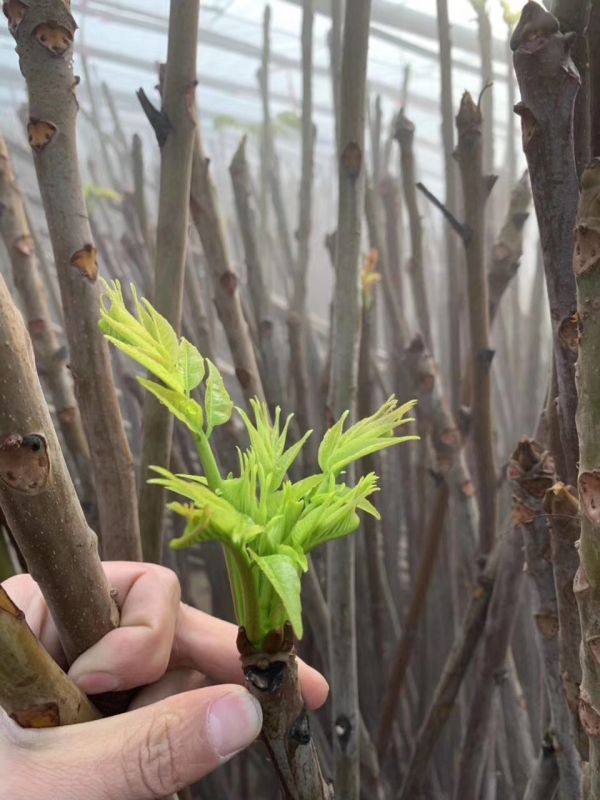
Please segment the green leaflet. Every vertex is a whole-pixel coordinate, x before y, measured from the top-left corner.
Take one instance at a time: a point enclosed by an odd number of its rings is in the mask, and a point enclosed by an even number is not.
[[[128,311],[119,282],[104,285],[100,327],[108,340],[157,379],[138,378],[140,384],[193,432],[204,475],[177,475],[160,466],[152,468],[157,476],[149,480],[186,500],[171,502],[168,507],[187,521],[183,534],[170,543],[174,550],[216,540],[223,545],[237,618],[254,646],[259,649],[270,632],[281,629],[289,620],[298,636],[302,636],[301,575],[309,569],[308,553],[320,545],[349,534],[358,528],[362,512],[380,517],[369,497],[378,490],[376,474],[363,475],[353,486],[345,482],[345,469],[352,463],[378,451],[418,437],[397,435],[397,429],[409,422],[413,402],[400,406],[393,396],[377,412],[345,429],[348,413],[344,413],[323,438],[318,451],[319,472],[292,483],[287,476],[311,433],[307,432],[288,447],[288,435],[292,414],[283,421],[279,407],[272,417],[265,403],[252,399],[249,413],[236,409],[248,432],[249,448],[239,454],[239,474],[222,477],[210,442],[214,428],[230,421],[234,406],[218,368],[184,338],[179,338],[169,322],[131,287],[135,314]]]
[[[185,424],[189,429],[195,433],[201,433],[203,429],[203,416],[202,407],[194,400],[188,397],[152,381],[138,377],[139,383],[159,400],[163,404],[167,407],[171,414]]]
[[[177,372],[181,380],[184,391],[189,394],[194,389],[202,382],[205,374],[204,360],[196,348],[185,339],[183,337],[179,345],[177,361]]]
[[[296,566],[289,556],[282,554],[278,554],[266,556],[258,556],[249,550],[253,562],[261,571],[278,596],[286,615],[276,627],[281,628],[286,621],[290,622],[297,637],[302,639],[303,631],[301,601],[301,591],[300,580]]]
[[[227,423],[231,417],[233,407],[233,403],[220,374],[217,368],[210,360],[206,359],[208,366],[208,377],[206,381],[205,406],[206,418],[206,436],[209,437],[215,427]]]

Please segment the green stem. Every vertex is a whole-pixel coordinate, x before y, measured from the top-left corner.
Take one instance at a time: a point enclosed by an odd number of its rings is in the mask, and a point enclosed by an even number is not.
[[[229,566],[232,572],[236,572],[237,579],[236,583],[241,591],[242,604],[240,598],[236,598],[236,606],[242,605],[244,610],[244,617],[239,621],[245,628],[247,637],[252,644],[259,644],[262,634],[260,620],[260,610],[257,585],[256,586],[249,562],[243,553],[232,548],[228,551],[232,558]]]
[[[197,435],[196,440],[198,451],[209,487],[214,491],[221,488],[222,482],[222,478],[214,455],[208,440],[203,431]]]

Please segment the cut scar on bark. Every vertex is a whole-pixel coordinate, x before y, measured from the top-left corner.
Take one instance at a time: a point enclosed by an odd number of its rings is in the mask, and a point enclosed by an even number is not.
[[[43,150],[55,136],[58,127],[52,122],[31,117],[27,125],[28,140],[31,147],[38,152]]]
[[[579,319],[578,314],[573,314],[563,320],[560,324],[558,331],[558,335],[559,339],[563,345],[573,352],[577,352],[578,348],[578,327]]]
[[[594,227],[589,226],[584,223],[577,225],[575,236],[574,260],[573,265],[576,276],[580,276],[586,274],[592,270],[600,262],[600,231]]]
[[[523,103],[517,103],[514,108],[515,113],[521,117],[522,127],[522,140],[523,150],[526,152],[531,141],[536,132],[537,124],[535,117],[529,108]]]
[[[540,633],[544,639],[549,640],[553,639],[557,636],[559,629],[559,624],[558,617],[553,614],[548,614],[540,613],[534,615],[535,622]]]
[[[596,470],[593,471],[581,473],[578,482],[581,505],[583,511],[588,519],[594,524],[600,524],[600,472]]]
[[[20,0],[6,0],[2,6],[4,15],[7,17],[9,30],[13,36],[16,35],[17,30],[27,11],[28,6]]]
[[[70,264],[81,272],[83,276],[92,282],[96,281],[98,274],[98,268],[97,251],[95,247],[88,243],[81,249],[75,252],[71,257]]]
[[[41,435],[33,434],[22,436],[15,434],[9,434],[0,443],[0,480],[7,486],[19,492],[27,494],[37,494],[43,490],[48,481],[50,470],[50,463],[45,440]]]
[[[579,718],[586,733],[591,737],[596,737],[600,736],[600,716],[598,713],[589,703],[582,699],[580,699],[579,706]]]
[[[38,729],[56,727],[60,726],[60,713],[57,703],[51,702],[25,709],[13,712],[10,716],[21,728]]]
[[[357,178],[360,173],[362,165],[362,150],[356,142],[349,142],[344,149],[341,155],[341,165],[344,172],[351,178]]]
[[[33,34],[38,42],[55,56],[60,56],[64,54],[72,44],[73,40],[73,33],[66,28],[56,23],[42,23],[34,29]]]

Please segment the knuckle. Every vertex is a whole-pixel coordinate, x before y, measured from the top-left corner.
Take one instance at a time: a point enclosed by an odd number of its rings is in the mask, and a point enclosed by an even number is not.
[[[176,573],[172,570],[161,565],[157,565],[153,567],[156,577],[174,600],[179,601],[181,597],[181,589],[179,579]]]
[[[125,760],[124,767],[128,783],[134,792],[143,793],[143,797],[161,798],[182,786],[176,755],[177,749],[175,744],[176,734],[180,721],[179,715],[172,712],[156,714],[136,747],[129,751],[130,755]]]

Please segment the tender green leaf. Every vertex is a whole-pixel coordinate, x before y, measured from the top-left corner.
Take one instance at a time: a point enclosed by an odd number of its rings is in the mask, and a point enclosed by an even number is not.
[[[161,403],[165,405],[172,414],[196,434],[202,432],[203,415],[201,406],[194,400],[152,381],[138,377],[138,380],[143,387],[157,398]]]
[[[233,403],[218,369],[209,359],[205,359],[208,366],[208,377],[206,381],[205,408],[207,429],[205,435],[209,438],[214,428],[220,425],[227,423],[231,417],[233,407]]]
[[[252,560],[261,571],[278,596],[285,610],[288,620],[291,624],[297,637],[301,639],[303,634],[301,600],[301,586],[297,568],[294,562],[288,555],[280,554],[261,556],[249,551]]]
[[[204,364],[204,360],[197,349],[183,337],[179,344],[179,349],[176,366],[177,372],[181,380],[184,391],[189,393],[200,384],[204,377],[205,371]]]
[[[143,367],[169,387],[176,392],[182,392],[182,387],[177,375],[171,373],[160,363],[153,358],[145,351],[140,348],[134,347],[105,334],[105,338],[123,352]]]

